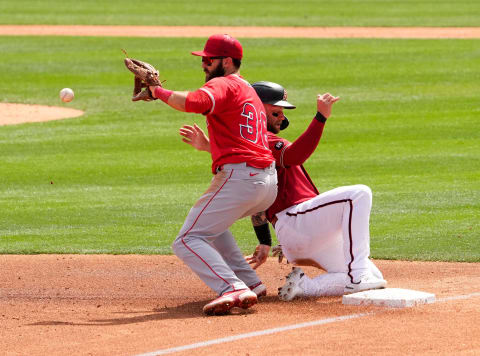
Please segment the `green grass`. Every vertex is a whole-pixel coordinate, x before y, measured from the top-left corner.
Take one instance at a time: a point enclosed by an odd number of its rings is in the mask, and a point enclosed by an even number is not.
[[[56,105],[86,110],[84,117],[61,121],[0,127],[0,253],[171,253],[170,245],[179,230],[190,207],[208,185],[210,178],[210,158],[182,143],[177,132],[181,124],[196,122],[205,128],[203,116],[177,112],[160,103],[131,103],[130,98],[133,78],[124,67],[120,48],[126,48],[131,56],[149,61],[159,68],[168,88],[180,90],[194,89],[202,85],[203,77],[198,58],[189,55],[191,50],[203,47],[204,39],[160,39],[37,37],[1,37],[0,101]],[[480,140],[479,76],[480,42],[476,40],[328,40],[242,39],[246,53],[241,74],[249,81],[265,80],[280,81],[289,91],[289,100],[297,105],[297,109],[289,113],[291,124],[283,135],[292,141],[305,129],[314,114],[316,93],[327,91],[342,97],[327,124],[320,146],[305,165],[321,192],[342,185],[362,183],[369,185],[374,193],[371,227],[372,256],[376,258],[460,261],[480,261],[479,227],[480,205]],[[233,231],[245,253],[251,251],[256,243],[248,218],[234,224]],[[64,87],[74,88],[76,99],[67,105],[58,100],[58,91]]]
[[[415,26],[479,26],[478,15],[480,11],[480,2],[475,0],[457,0],[453,2],[445,0],[348,0],[328,1],[312,0],[292,1],[288,0],[266,1],[246,0],[239,2],[212,0],[187,1],[189,0],[140,2],[124,0],[109,1],[79,0],[19,0],[0,2],[0,24],[78,24],[101,25],[164,25],[175,26],[179,25],[250,26]]]

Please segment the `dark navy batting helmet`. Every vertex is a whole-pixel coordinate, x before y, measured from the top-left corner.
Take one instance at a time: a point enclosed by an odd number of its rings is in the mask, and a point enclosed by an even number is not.
[[[286,109],[293,109],[297,107],[287,101],[287,93],[285,89],[280,85],[276,83],[265,81],[260,81],[252,84],[252,86],[263,103],[269,104],[282,107]],[[288,127],[289,121],[286,115],[280,127],[280,130],[283,130]]]

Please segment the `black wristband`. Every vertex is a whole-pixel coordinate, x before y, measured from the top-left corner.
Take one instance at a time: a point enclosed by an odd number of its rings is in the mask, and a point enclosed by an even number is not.
[[[320,112],[317,112],[315,116],[315,119],[320,122],[323,123],[325,123],[327,121],[327,117],[326,119]]]
[[[270,231],[268,223],[258,226],[254,226],[254,229],[258,240],[260,244],[271,246],[272,242]]]

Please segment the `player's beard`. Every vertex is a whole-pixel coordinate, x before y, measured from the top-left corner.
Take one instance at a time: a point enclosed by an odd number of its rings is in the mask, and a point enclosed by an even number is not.
[[[278,134],[280,131],[279,127],[278,127],[274,125],[268,120],[267,121],[267,129],[270,133],[271,132],[275,134]]]
[[[222,61],[220,61],[218,66],[210,72],[205,71],[206,75],[205,80],[205,82],[207,82],[212,79],[216,77],[223,77],[225,74],[225,69],[224,69]]]

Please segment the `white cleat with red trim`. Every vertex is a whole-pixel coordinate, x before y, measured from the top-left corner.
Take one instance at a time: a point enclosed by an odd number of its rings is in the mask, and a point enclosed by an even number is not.
[[[257,295],[249,289],[244,289],[225,293],[221,296],[212,301],[204,306],[203,311],[206,315],[222,315],[228,313],[231,309],[235,307],[239,307],[243,309],[247,309],[257,303]]]
[[[344,294],[350,294],[368,290],[381,289],[385,288],[387,284],[386,280],[377,277],[369,274],[360,278],[360,282],[356,283],[349,283],[345,286],[344,290]]]

